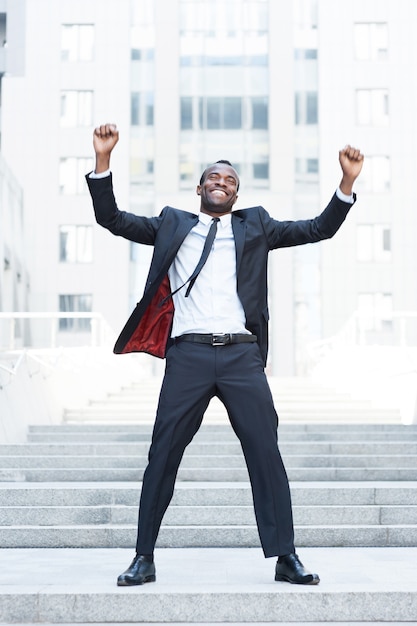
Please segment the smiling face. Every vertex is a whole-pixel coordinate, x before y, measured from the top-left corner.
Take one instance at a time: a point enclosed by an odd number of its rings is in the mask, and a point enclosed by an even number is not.
[[[223,215],[231,212],[233,206],[238,198],[237,193],[239,183],[239,179],[237,173],[232,166],[222,163],[216,163],[205,170],[201,184],[197,186],[197,194],[201,199],[200,211],[214,217]]]

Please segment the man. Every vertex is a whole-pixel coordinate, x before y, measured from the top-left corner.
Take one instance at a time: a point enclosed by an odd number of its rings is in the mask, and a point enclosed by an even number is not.
[[[97,222],[114,233],[135,242],[154,246],[154,252],[143,296],[120,334],[114,349],[116,353],[144,351],[166,359],[166,366],[140,499],[136,554],[128,569],[118,577],[118,586],[137,585],[155,581],[154,549],[163,516],[172,498],[178,468],[186,447],[200,427],[204,413],[212,397],[217,396],[226,407],[231,424],[240,441],[249,473],[260,540],[265,557],[278,557],[275,570],[275,580],[299,584],[319,584],[319,576],[306,570],[295,551],[291,499],[287,476],[277,444],[278,419],[264,371],[268,348],[267,261],[269,250],[315,242],[332,237],[340,227],[355,200],[351,187],[362,169],[363,156],[358,149],[347,146],[338,155],[343,174],[341,183],[326,209],[314,220],[282,221],[273,220],[261,206],[231,212],[238,196],[239,176],[229,162],[221,161],[210,166],[204,171],[196,191],[200,199],[200,211],[196,215],[166,206],[158,217],[146,218],[118,210],[113,193],[110,166],[111,153],[118,140],[118,131],[114,125],[106,124],[95,129],[93,141],[96,155],[96,171],[87,176]]]

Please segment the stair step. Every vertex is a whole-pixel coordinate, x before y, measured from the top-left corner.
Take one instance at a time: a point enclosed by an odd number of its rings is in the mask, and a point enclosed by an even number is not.
[[[45,506],[137,506],[140,492],[140,483],[66,483],[52,482],[48,483],[0,483],[0,506],[24,506],[28,507]],[[417,482],[398,483],[394,482],[322,482],[291,483],[292,502],[296,506],[362,506],[371,505],[386,506],[417,505]],[[188,483],[179,481],[176,484],[171,506],[252,506],[252,496],[249,482],[235,483],[226,483],[204,482]]]
[[[94,469],[113,468],[117,469],[124,468],[136,469],[145,467],[147,463],[147,456],[143,455],[116,456],[94,455],[95,456],[69,454],[63,455],[0,455],[0,469],[13,468],[33,469],[48,468],[87,468]],[[282,454],[287,468],[293,467],[326,468],[332,467],[343,468],[360,468],[365,466],[369,468],[417,468],[417,455],[382,455],[378,454],[368,455],[357,454],[351,455],[335,455],[331,454],[319,455],[308,454],[304,455],[288,454]],[[243,470],[246,466],[242,453],[233,455],[196,455],[189,452],[184,455],[181,465],[182,468],[208,468],[212,466],[219,468],[238,468]]]
[[[79,525],[73,526],[47,527],[43,526],[10,526],[2,527],[0,548],[29,548],[33,547],[54,548],[133,548],[136,540],[136,530],[135,526],[97,525]],[[375,526],[360,525],[322,525],[320,526],[295,526],[295,542],[298,547],[394,547],[417,546],[417,527],[409,525]],[[158,548],[222,547],[226,548],[259,547],[259,537],[256,527],[238,525],[198,526],[193,525],[171,526],[164,525],[161,528],[157,543]]]
[[[307,567],[320,573],[321,584],[313,588],[273,582],[274,560],[264,559],[260,549],[161,549],[156,551],[157,582],[136,589],[115,587],[116,576],[125,569],[132,557],[132,550],[75,549],[43,550],[34,548],[30,550],[3,550],[2,555],[2,571],[0,575],[0,613],[3,622],[58,623],[208,623],[263,623],[305,622],[306,617],[313,622],[414,622],[417,614],[417,548],[326,548],[301,550],[300,557]],[[178,563],[181,563],[182,576],[178,576]],[[407,576],[399,576],[397,572],[407,572]]]
[[[60,481],[64,482],[83,481],[117,481],[136,482],[142,479],[145,468],[113,468],[93,469],[88,468],[63,469],[59,468],[23,469],[0,469],[0,481],[7,482],[43,482]],[[318,467],[287,467],[287,473],[290,481],[327,481],[331,480],[340,481],[417,481],[417,468],[394,468]],[[214,467],[202,468],[190,468],[180,467],[178,474],[178,481],[229,481],[244,482],[248,480],[248,474],[246,468],[218,468]]]
[[[93,483],[77,486],[54,483],[42,486],[39,482],[32,485],[0,485],[0,548],[47,547],[131,547],[135,540],[139,490],[136,486],[128,489],[124,483],[99,487]],[[417,540],[417,483],[407,483],[402,486],[386,483],[370,486],[365,483],[345,484],[330,483],[326,485],[298,483],[291,485],[297,546],[413,546]],[[249,485],[201,483],[192,487],[189,483],[177,483],[172,503],[165,516],[158,541],[160,547],[259,546],[259,539],[255,523]]]
[[[388,407],[375,407],[368,399],[355,397],[345,392],[324,388],[316,382],[308,379],[285,379],[269,377],[269,384],[282,424],[290,422],[329,422],[373,423],[401,424],[401,416],[399,410]],[[63,421],[71,423],[81,423],[86,420],[99,423],[123,420],[127,422],[153,422],[162,380],[161,375],[141,380],[122,390],[118,393],[111,393],[106,399],[92,400],[88,406],[78,407],[68,407]],[[205,415],[205,422],[229,423],[224,407],[218,398],[213,398]]]
[[[364,437],[371,437],[373,441],[417,441],[417,429],[416,425],[408,426],[401,426],[389,424],[324,424],[308,425],[299,423],[295,424],[280,424],[279,431],[280,440],[285,441],[343,441],[347,439],[351,441],[363,441]],[[29,432],[31,437],[40,435],[59,434],[63,439],[68,435],[78,434],[85,435],[93,433],[97,435],[104,434],[108,436],[112,434],[118,436],[133,437],[137,441],[149,441],[151,437],[153,424],[92,424],[88,423],[66,424],[61,425],[39,426],[30,427]],[[220,425],[202,426],[193,441],[213,442],[217,440],[235,442],[237,437],[229,425]]]
[[[99,506],[89,507],[76,505],[72,506],[0,507],[0,526],[70,526],[78,524],[83,525],[126,525],[137,526],[137,506]],[[293,506],[294,521],[296,525],[350,525],[354,524],[384,526],[417,524],[417,506],[402,505],[398,506],[316,506]],[[163,520],[163,526],[190,526],[255,525],[253,506],[170,506]]]
[[[104,455],[112,454],[147,455],[149,447],[149,441],[135,441],[132,435],[121,435],[111,436],[103,434],[86,436],[78,435],[68,435],[63,443],[62,436],[54,435],[45,438],[46,442],[39,442],[37,447],[29,443],[23,444],[7,444],[0,447],[0,455],[14,454],[17,450],[21,454],[36,454],[43,455],[48,453],[63,454],[67,450],[74,455],[74,450],[80,451],[81,454],[88,455],[100,452]],[[338,441],[330,441],[326,442],[316,441],[295,442],[283,441],[279,443],[282,454],[335,454],[339,455],[354,454],[404,455],[417,454],[417,441],[400,441],[388,442],[370,441],[369,436],[367,441],[358,442]],[[197,455],[231,455],[238,454],[241,450],[240,443],[236,441],[222,442],[203,442],[199,439],[188,446],[186,453]]]

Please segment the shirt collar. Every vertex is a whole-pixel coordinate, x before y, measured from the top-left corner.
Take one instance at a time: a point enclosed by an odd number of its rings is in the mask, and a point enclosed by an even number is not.
[[[229,213],[222,216],[220,216],[220,223],[223,229],[231,224],[231,213]],[[209,215],[205,213],[201,212],[199,212],[199,221],[206,225],[210,223],[213,218]]]

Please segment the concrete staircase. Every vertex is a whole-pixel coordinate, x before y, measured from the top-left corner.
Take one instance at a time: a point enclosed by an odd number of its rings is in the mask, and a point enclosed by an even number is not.
[[[288,421],[292,424],[296,422],[345,423],[401,423],[400,411],[390,408],[376,407],[367,399],[353,397],[346,393],[322,387],[310,379],[278,378],[270,377],[269,382],[281,423]],[[111,394],[103,400],[91,401],[88,406],[67,408],[64,419],[67,423],[104,423],[112,422],[123,423],[153,423],[161,381],[161,377],[157,376],[140,381],[119,393]],[[227,423],[228,419],[222,404],[214,397],[204,418],[204,423]]]
[[[255,523],[247,474],[239,445],[220,405],[213,403],[199,432],[183,459],[173,500],[164,520],[156,550],[157,584],[131,589],[115,587],[115,578],[131,561],[136,533],[137,506],[159,383],[149,381],[83,409],[70,409],[62,426],[32,426],[25,444],[0,445],[0,546],[3,565],[0,569],[0,623],[24,623],[225,622],[417,622],[417,426],[402,426],[394,411],[378,411],[365,402],[318,389],[307,382],[277,381],[272,386],[280,416],[280,446],[290,479],[293,500],[297,550],[307,566],[320,572],[322,583],[314,589],[273,582],[273,560],[263,560]]]

